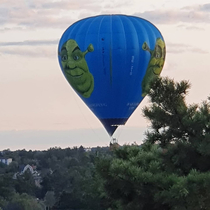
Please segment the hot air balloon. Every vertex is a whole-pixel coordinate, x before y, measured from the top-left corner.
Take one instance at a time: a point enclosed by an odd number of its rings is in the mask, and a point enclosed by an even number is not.
[[[165,59],[165,42],[160,32],[153,24],[146,20],[135,16],[119,15],[98,15],[100,16],[89,17],[78,21],[71,25],[63,34],[60,40],[58,48],[58,58],[60,66],[65,77],[71,86],[85,103],[102,123],[111,137],[119,125],[124,125],[128,119],[146,95],[150,87],[150,83],[161,73]]]

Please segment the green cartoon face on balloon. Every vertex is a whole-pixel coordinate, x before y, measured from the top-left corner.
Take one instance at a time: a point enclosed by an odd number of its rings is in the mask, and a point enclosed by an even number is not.
[[[85,98],[89,98],[94,88],[94,79],[92,75],[89,71],[89,69],[87,63],[85,59],[85,55],[89,52],[92,52],[94,49],[92,44],[90,44],[85,52],[82,52],[79,47],[76,41],[72,39],[71,39],[64,43],[59,54],[61,57],[61,62],[64,74],[67,80],[74,89]]]
[[[146,42],[143,43],[142,48],[143,50],[151,52],[150,53],[151,57],[147,68],[146,73],[143,79],[142,84],[142,96],[144,97],[147,93],[149,91],[151,82],[157,77],[159,76],[162,70],[164,64],[166,51],[165,49],[165,45],[164,41],[160,38],[157,38],[154,50],[150,50],[150,49]]]

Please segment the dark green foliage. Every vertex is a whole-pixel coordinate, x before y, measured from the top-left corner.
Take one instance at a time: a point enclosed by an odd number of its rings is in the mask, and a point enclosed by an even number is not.
[[[152,88],[148,94],[151,102],[150,106],[144,108],[143,112],[145,117],[151,122],[151,129],[147,132],[145,142],[141,147],[133,146],[125,146],[116,150],[114,158],[100,160],[100,164],[98,165],[97,169],[104,181],[104,191],[111,210],[149,210],[147,209],[157,210],[161,209],[168,210],[210,210],[210,160],[210,105],[208,100],[199,105],[187,105],[185,98],[190,86],[187,81],[182,81],[177,83],[170,79],[166,78],[159,78],[152,84]]]
[[[169,163],[165,164],[167,157],[163,154],[163,150],[157,145],[147,146],[149,145],[143,145],[142,147],[132,146],[125,146],[119,149],[115,153],[115,159],[104,159],[99,162],[97,169],[104,181],[104,190],[106,194],[105,198],[111,209],[136,210],[144,210],[151,209],[156,210],[160,209],[169,210],[177,210],[181,209],[192,210],[208,210],[210,207],[210,172],[200,172],[192,168],[190,169],[188,174],[183,175],[182,170],[178,168],[168,167]],[[175,153],[178,157],[179,152]],[[169,164],[173,165],[173,161]]]
[[[157,143],[168,151],[165,155],[165,159],[169,166],[179,169],[184,174],[188,174],[192,168],[202,172],[207,172],[210,168],[210,164],[209,160],[210,156],[210,107],[209,101],[204,101],[200,106],[196,105],[186,105],[185,99],[188,89],[190,86],[188,82],[184,81],[177,83],[167,78],[160,78],[153,84],[152,89],[149,94],[152,104],[150,107],[146,107],[143,111],[145,117],[151,120],[151,126],[152,130],[147,133],[147,142],[154,144]]]
[[[143,149],[136,146],[125,146],[122,148],[115,151],[116,155],[114,159],[101,160],[98,165],[97,169],[105,181],[104,184],[105,191],[107,192],[107,197],[112,200],[112,209],[128,209],[126,210],[134,209],[167,209],[165,204],[155,203],[154,199],[155,195],[161,186],[159,187],[160,177],[166,175],[160,162],[160,152],[156,147],[152,147],[151,151],[144,151]],[[159,172],[159,176],[155,176],[153,175]]]
[[[17,177],[17,179],[13,181],[16,192],[20,194],[24,193],[28,193],[27,194],[32,196],[36,196],[36,191],[37,187],[36,187],[34,179],[32,175],[29,171],[27,171],[22,175]]]
[[[25,193],[21,194],[14,194],[14,196],[12,198],[4,208],[4,210],[43,210],[43,206],[38,202],[37,202],[36,198],[31,197]]]
[[[78,148],[76,146],[72,149],[68,148],[64,149],[58,148],[51,148],[46,151],[34,151],[18,150],[13,152],[9,150],[3,151],[3,155],[14,160],[8,167],[4,164],[0,164],[0,208],[15,209],[25,209],[18,204],[17,205],[16,199],[18,195],[26,194],[35,200],[39,198],[36,202],[41,201],[43,206],[45,202],[50,208],[49,202],[49,198],[47,199],[49,192],[54,195],[54,209],[75,209],[82,210],[80,209],[97,210],[103,209],[101,202],[101,193],[100,189],[102,184],[101,179],[96,173],[95,168],[95,163],[100,157],[109,155],[109,148],[93,148],[93,151],[85,152],[85,150],[82,146]],[[23,174],[20,173],[26,164],[34,165],[41,175],[42,180],[40,188],[35,185],[35,180],[29,169]],[[17,174],[15,179],[13,179],[14,174]],[[21,202],[25,202],[24,198]]]
[[[190,106],[189,111],[185,101],[185,97],[190,86],[188,82],[184,81],[179,83],[175,83],[174,81],[167,78],[160,78],[153,83],[152,88],[148,94],[149,97],[152,103],[151,107],[145,107],[143,110],[144,116],[150,120],[151,124],[152,131],[147,133],[147,140],[151,143],[160,143],[162,147],[164,147],[171,143],[175,141],[184,141],[188,139],[188,133],[192,131],[188,131],[188,124],[192,119],[197,108],[197,106]]]

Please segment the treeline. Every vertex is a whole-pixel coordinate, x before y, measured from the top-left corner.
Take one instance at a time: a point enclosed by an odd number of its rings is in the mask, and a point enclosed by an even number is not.
[[[84,148],[81,146],[79,147],[62,149],[60,148],[51,148],[46,151],[33,151],[19,150],[15,151],[5,150],[0,153],[0,158],[12,158],[13,160],[11,164],[7,166],[0,162],[0,207],[5,210],[16,209],[19,205],[21,209],[41,209],[45,206],[51,209],[90,209],[95,210],[105,209],[102,203],[102,198],[100,192],[101,181],[95,170],[95,164],[100,157],[111,156],[111,152],[108,147],[102,148],[94,148],[90,151],[86,152]],[[33,166],[38,173],[40,173],[41,180],[40,181],[40,186],[37,186],[32,173],[28,169],[24,174],[16,176],[14,180],[14,174],[20,173],[26,165]],[[26,204],[31,202],[32,205]]]

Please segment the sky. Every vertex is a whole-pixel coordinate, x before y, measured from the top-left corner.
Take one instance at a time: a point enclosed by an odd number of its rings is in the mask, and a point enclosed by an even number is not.
[[[69,0],[0,0],[0,128],[0,150],[7,149],[15,150],[19,149],[44,150],[54,146],[63,148],[83,145],[84,147],[109,146],[110,138],[100,122],[75,93],[64,78],[58,63],[57,52],[59,40],[66,29],[75,22],[83,18],[104,14],[123,14],[137,16],[149,20],[162,32],[166,45],[166,61],[161,76],[166,76],[176,81],[187,80],[192,85],[186,100],[189,104],[202,102],[209,96],[210,61],[210,5],[209,0],[161,0],[157,1],[153,0],[105,0],[79,0],[75,1]],[[124,126],[118,129],[114,136],[121,145],[136,142],[140,144],[145,137],[144,133],[148,129],[150,124],[142,115],[142,108],[149,104],[147,96],[142,102]]]

